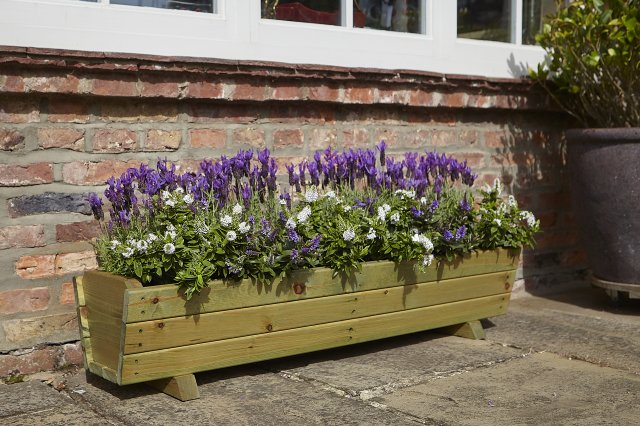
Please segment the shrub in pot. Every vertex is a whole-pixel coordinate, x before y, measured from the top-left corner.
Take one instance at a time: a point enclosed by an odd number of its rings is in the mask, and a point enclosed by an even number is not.
[[[549,18],[537,40],[548,53],[548,61],[531,73],[546,89],[562,108],[572,116],[583,128],[566,131],[568,166],[575,212],[583,243],[587,251],[594,284],[605,288],[615,300],[621,291],[640,298],[640,169],[636,163],[640,156],[640,0],[584,0],[571,2]]]

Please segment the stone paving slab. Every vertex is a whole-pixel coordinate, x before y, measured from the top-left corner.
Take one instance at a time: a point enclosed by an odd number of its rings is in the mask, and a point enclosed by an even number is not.
[[[553,354],[541,353],[509,361],[492,367],[471,371],[440,380],[435,380],[398,391],[380,398],[376,401],[417,417],[450,425],[636,425],[640,418],[640,377],[606,367],[601,367],[578,360],[568,360]]]

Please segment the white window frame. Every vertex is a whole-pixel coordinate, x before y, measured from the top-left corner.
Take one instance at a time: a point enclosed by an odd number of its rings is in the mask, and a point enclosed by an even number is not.
[[[95,3],[71,0],[0,0],[0,45],[171,56],[183,56],[371,68],[400,69],[492,77],[518,77],[545,58],[541,47],[521,45],[522,0],[514,0],[512,25],[516,27],[514,43],[507,43],[457,38],[457,0],[424,0],[424,34],[412,34],[352,27],[353,15],[350,0],[343,0],[343,26],[335,26],[262,19],[260,0],[218,0],[216,14],[108,4],[105,0]]]

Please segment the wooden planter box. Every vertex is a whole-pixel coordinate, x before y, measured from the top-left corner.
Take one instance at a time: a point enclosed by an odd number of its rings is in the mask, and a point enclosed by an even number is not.
[[[362,271],[347,278],[333,277],[330,269],[325,268],[297,271],[286,278],[267,285],[246,280],[231,283],[213,280],[207,288],[187,302],[176,285],[167,285],[144,287],[136,280],[98,271],[89,271],[75,279],[76,301],[87,370],[119,385],[147,382],[182,400],[197,398],[198,392],[193,373],[347,345],[436,328],[448,327],[447,332],[482,338],[482,329],[478,320],[506,313],[520,251],[499,249],[467,255],[454,261],[431,266],[423,273],[414,269],[412,263],[372,262],[365,264]]]

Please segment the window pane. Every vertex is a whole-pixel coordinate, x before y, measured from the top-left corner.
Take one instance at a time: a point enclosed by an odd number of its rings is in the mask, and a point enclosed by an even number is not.
[[[199,12],[210,13],[214,13],[214,7],[213,0],[110,0],[110,4],[116,4],[134,6],[149,7],[169,9],[184,10]]]
[[[557,11],[556,0],[523,0],[523,36],[522,38],[523,44],[536,44],[535,35],[541,31],[547,16]]]
[[[463,38],[509,42],[511,41],[511,0],[458,0],[458,14],[457,31],[458,37]]]
[[[341,0],[262,0],[262,18],[310,23],[341,26]]]
[[[384,30],[411,33],[422,33],[422,16],[423,12],[421,6],[422,0],[354,0],[354,27],[361,27]]]

